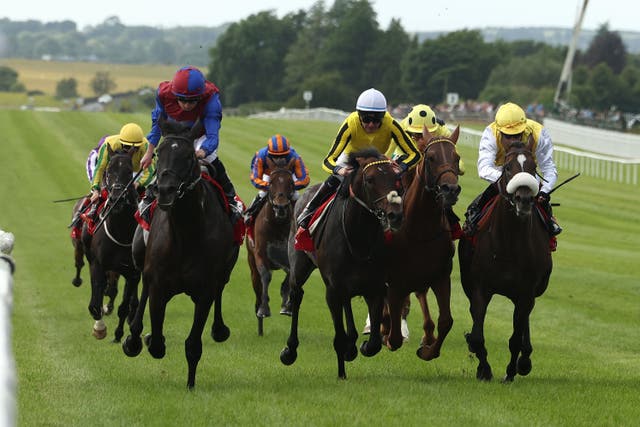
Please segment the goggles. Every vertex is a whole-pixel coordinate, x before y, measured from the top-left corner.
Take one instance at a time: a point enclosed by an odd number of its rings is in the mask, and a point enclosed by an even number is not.
[[[359,117],[362,122],[366,124],[371,123],[381,123],[385,113],[383,112],[376,113],[374,112],[368,112],[366,113],[361,113],[360,112]]]
[[[188,97],[178,96],[177,99],[180,102],[187,104],[192,104],[197,103],[201,100],[200,99],[199,97]]]

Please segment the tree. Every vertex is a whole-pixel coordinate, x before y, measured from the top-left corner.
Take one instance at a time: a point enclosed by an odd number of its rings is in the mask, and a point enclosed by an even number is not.
[[[619,74],[624,68],[626,64],[627,51],[618,32],[611,32],[608,28],[608,24],[604,24],[599,28],[597,33],[591,42],[584,56],[585,62],[591,69],[601,63],[607,64],[614,74]]]
[[[56,98],[61,99],[66,99],[78,97],[77,88],[77,80],[74,78],[66,78],[68,79],[63,79],[59,81],[56,85]]]
[[[0,66],[0,91],[5,92],[17,92],[24,91],[24,87],[18,81],[18,72],[9,67],[5,66]]]
[[[90,83],[91,88],[95,95],[100,96],[98,95],[107,94],[113,91],[117,86],[114,80],[110,76],[109,71],[98,71],[93,78]]]

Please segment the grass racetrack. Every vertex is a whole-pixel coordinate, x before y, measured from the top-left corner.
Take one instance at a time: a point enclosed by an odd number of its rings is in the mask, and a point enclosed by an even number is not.
[[[508,359],[512,304],[501,296],[494,297],[486,318],[485,337],[495,378],[488,384],[475,380],[477,361],[469,355],[463,334],[471,328],[468,304],[460,285],[456,255],[452,280],[452,309],[455,322],[438,360],[423,362],[414,355],[421,335],[421,316],[414,298],[409,320],[411,340],[395,353],[384,349],[372,359],[360,355],[347,366],[347,381],[338,380],[331,320],[324,299],[324,286],[316,270],[306,285],[300,320],[300,345],[297,363],[283,366],[278,358],[287,338],[291,319],[277,314],[282,272],[275,272],[271,291],[273,317],[265,319],[265,335],[258,338],[253,296],[244,246],[224,295],[223,312],[232,335],[225,343],[216,343],[208,336],[212,315],[206,325],[194,392],[187,392],[184,342],[191,324],[192,304],[186,295],[176,296],[168,305],[165,326],[167,353],[163,360],[154,360],[145,349],[137,358],[127,358],[119,345],[110,342],[117,319],[107,318],[108,338],[99,342],[90,335],[92,322],[87,309],[90,287],[87,266],[83,272],[84,284],[78,289],[71,285],[74,269],[68,230],[72,204],[51,201],[85,194],[89,188],[83,167],[88,153],[102,135],[115,133],[127,121],[137,121],[148,131],[150,114],[129,115],[68,112],[58,113],[0,110],[0,183],[0,228],[16,235],[12,340],[18,375],[18,425],[23,426],[200,426],[229,425],[412,426],[417,425],[450,426],[607,426],[638,425],[640,385],[640,188],[582,176],[554,193],[555,213],[563,227],[548,291],[538,299],[531,318],[533,371],[509,385],[500,384]],[[319,166],[335,134],[338,123],[262,120],[224,118],[219,152],[242,198],[249,204],[255,193],[248,179],[251,156],[274,132],[286,135],[309,166],[313,184],[327,177]],[[463,190],[456,211],[461,218],[467,205],[485,186],[475,171],[476,149],[462,144],[459,148],[468,172],[460,180]],[[357,297],[352,301],[359,330],[367,317],[364,301]],[[559,183],[572,174],[561,169]],[[147,315],[144,332],[150,329]]]

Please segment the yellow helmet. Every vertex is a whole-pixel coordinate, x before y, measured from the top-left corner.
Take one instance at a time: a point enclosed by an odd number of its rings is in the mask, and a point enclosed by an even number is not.
[[[121,144],[129,146],[138,147],[147,141],[140,126],[134,123],[127,123],[121,128],[120,132],[119,137]]]
[[[426,126],[429,132],[433,132],[437,127],[438,125],[435,114],[429,106],[424,104],[419,104],[414,106],[403,121],[406,132],[417,133],[422,133],[423,129],[423,126]]]
[[[525,113],[521,107],[514,103],[508,102],[501,106],[496,113],[495,120],[497,130],[508,135],[516,135],[521,133],[525,130],[527,121]]]

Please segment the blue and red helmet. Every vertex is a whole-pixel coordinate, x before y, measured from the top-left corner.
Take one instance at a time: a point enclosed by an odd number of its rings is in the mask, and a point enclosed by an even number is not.
[[[202,72],[198,68],[191,66],[187,66],[178,70],[171,81],[171,90],[174,95],[180,98],[196,98],[200,96],[204,93],[206,80]]]
[[[268,152],[270,155],[281,156],[288,154],[290,151],[290,146],[287,138],[279,134],[272,136],[268,141]]]

